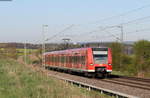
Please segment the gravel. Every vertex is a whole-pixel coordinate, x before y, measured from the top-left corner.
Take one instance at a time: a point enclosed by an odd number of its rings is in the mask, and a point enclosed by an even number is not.
[[[49,70],[48,73],[53,75],[57,75],[62,77],[65,78],[77,81],[89,84],[89,85],[93,85],[94,86],[103,88],[111,90],[118,92],[119,92],[131,95],[140,97],[141,98],[150,98],[150,92],[149,90],[145,90],[137,88],[126,86],[121,85],[112,83],[108,83],[108,82],[101,81],[101,79],[96,79],[84,77],[75,75],[67,74],[68,73],[63,73],[55,71],[53,71]]]

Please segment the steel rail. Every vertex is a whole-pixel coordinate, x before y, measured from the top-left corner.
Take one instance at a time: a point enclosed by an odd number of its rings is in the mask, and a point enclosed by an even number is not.
[[[118,81],[114,80],[116,81],[112,80],[107,79],[107,81],[105,78],[104,80],[100,80],[102,81],[110,83],[119,84],[120,85],[132,87],[146,90],[150,90],[150,87],[146,87],[141,85],[130,84],[125,82],[126,81],[122,82]]]
[[[109,78],[113,79],[117,79],[117,78],[131,80],[141,82],[150,83],[150,79],[146,78],[142,78],[134,77],[126,76],[118,75],[114,75],[112,74]]]
[[[122,76],[118,76],[121,78],[123,78],[133,80],[144,82],[150,82],[150,79],[141,78],[135,77]]]
[[[150,86],[149,82],[145,82],[141,81],[133,80],[121,78],[116,78],[112,79],[108,79],[110,80],[124,82],[138,85],[146,86],[150,88]]]

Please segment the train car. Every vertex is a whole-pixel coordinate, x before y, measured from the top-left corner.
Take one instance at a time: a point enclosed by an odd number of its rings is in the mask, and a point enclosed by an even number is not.
[[[84,74],[89,76],[90,75],[106,75],[112,72],[112,60],[111,49],[109,48],[78,48],[76,49],[71,49],[59,51],[48,52],[44,53],[45,58],[45,62],[44,60],[46,66],[52,68],[64,70],[77,72],[84,73]]]

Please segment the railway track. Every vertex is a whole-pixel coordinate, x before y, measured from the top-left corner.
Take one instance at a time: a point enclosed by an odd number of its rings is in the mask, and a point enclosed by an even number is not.
[[[107,79],[89,78],[82,76],[78,75],[74,75],[63,72],[56,71],[52,70],[45,70],[48,75],[65,81],[69,83],[77,85],[77,86],[87,88],[89,90],[93,90],[100,91],[100,93],[103,93],[108,95],[113,96],[117,98],[150,98],[150,89],[149,82],[146,78],[146,82],[145,79],[134,79],[130,77],[129,78],[120,76],[113,76]],[[43,68],[40,70],[44,70]],[[142,85],[144,86],[139,86]],[[142,94],[144,95],[141,95]]]
[[[125,76],[115,75],[111,75],[110,79],[111,78],[118,78],[131,80],[144,82],[150,82],[150,79],[143,78],[133,77]]]
[[[140,85],[134,82],[133,84],[133,82],[121,81],[116,80],[112,80],[106,79],[108,80],[105,79],[100,81],[106,82],[113,83],[121,85],[126,86],[137,88],[139,89],[150,90],[150,85],[149,87],[145,85],[141,84],[143,85]]]
[[[142,89],[150,91],[150,79],[146,79],[133,77],[122,76],[116,75],[112,75],[106,79],[92,78],[90,79],[94,79],[100,81],[107,82],[108,83],[112,83],[125,86],[131,87],[135,88]],[[84,76],[79,76],[82,77],[86,77]]]
[[[87,83],[77,81],[73,79],[69,79],[64,77],[58,76],[60,75],[48,73],[48,75],[54,77],[65,81],[66,82],[76,85],[80,87],[87,88],[87,90],[92,90],[99,91],[101,93],[111,96],[118,98],[139,98],[139,97],[127,94],[115,91],[107,89],[100,87],[95,86]]]
[[[135,77],[120,76],[116,76],[114,77],[113,75],[113,77],[106,79],[101,79],[101,81],[112,83],[113,83],[126,86],[132,87],[140,89],[149,90],[150,92],[150,79],[139,78]]]

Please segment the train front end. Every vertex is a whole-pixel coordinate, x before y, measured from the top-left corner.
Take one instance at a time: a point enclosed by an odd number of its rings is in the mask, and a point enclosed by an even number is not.
[[[89,72],[93,72],[92,71],[95,73],[100,74],[108,74],[112,72],[112,58],[111,49],[109,48],[90,48],[88,52],[89,52],[88,55],[88,66]]]

